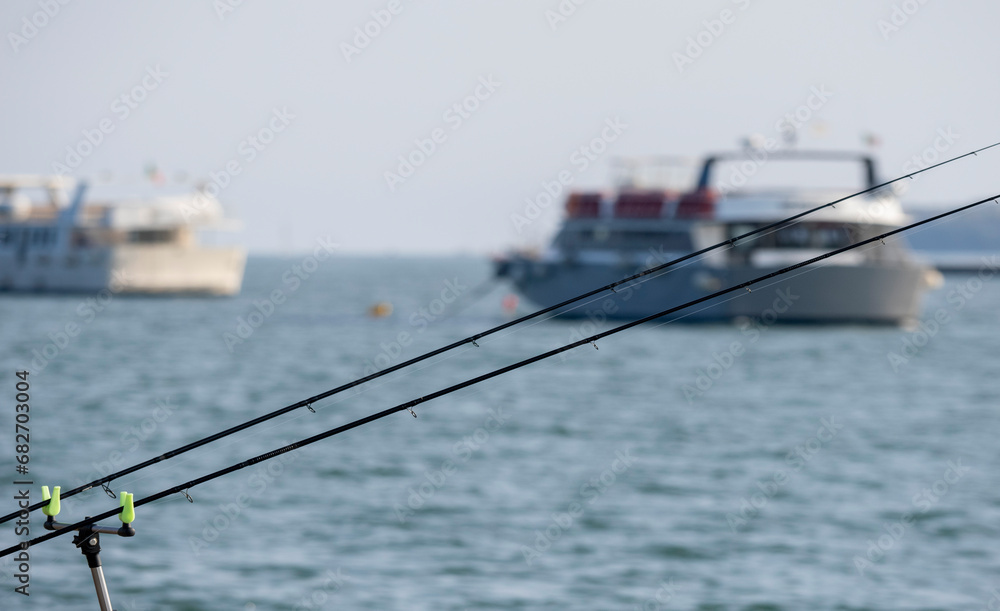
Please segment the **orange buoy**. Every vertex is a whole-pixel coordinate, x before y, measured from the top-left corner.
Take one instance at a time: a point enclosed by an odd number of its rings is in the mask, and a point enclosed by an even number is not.
[[[368,314],[375,318],[382,318],[390,316],[393,312],[393,307],[391,303],[382,301],[384,302],[377,302],[368,309]]]

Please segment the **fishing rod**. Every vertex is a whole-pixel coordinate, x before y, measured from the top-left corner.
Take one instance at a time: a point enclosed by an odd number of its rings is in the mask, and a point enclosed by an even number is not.
[[[1000,141],[992,144],[909,173],[761,227],[645,270],[556,304],[499,325],[334,388],[286,406],[164,453],[160,455],[81,485],[62,494],[62,498],[67,498],[96,487],[101,486],[110,497],[114,496],[107,484],[124,476],[175,457],[218,440],[304,407],[314,412],[313,404],[337,394],[468,344],[478,347],[478,340],[572,304],[608,291],[614,292],[616,287],[662,271],[725,246],[731,246],[738,241],[790,224],[806,216],[856,197],[870,193],[923,173],[999,146]],[[46,502],[39,502],[25,509],[0,516],[0,524],[45,506]]]
[[[597,341],[645,323],[740,290],[751,292],[751,286],[875,242],[883,242],[887,238],[956,214],[964,212],[986,203],[993,202],[1000,204],[1000,193],[981,200],[875,236],[740,283],[685,303],[590,336],[445,388],[273,450],[135,501],[132,507],[138,507],[178,493],[187,495],[187,491],[196,486],[342,433],[402,411],[408,411],[416,417],[413,408],[419,405],[587,344],[596,345]],[[65,534],[89,527],[99,521],[126,511],[124,506],[102,513],[0,551],[0,558]]]

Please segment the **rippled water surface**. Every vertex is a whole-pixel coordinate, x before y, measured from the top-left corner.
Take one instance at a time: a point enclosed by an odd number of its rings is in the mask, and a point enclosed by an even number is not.
[[[192,489],[193,505],[180,494],[137,509],[135,539],[104,537],[102,555],[115,609],[454,609],[984,609],[1000,584],[999,380],[1000,286],[955,275],[926,301],[925,320],[940,312],[943,321],[919,330],[861,327],[820,328],[661,325],[641,328],[416,407],[417,420],[405,412]],[[295,289],[287,276],[302,259],[251,259],[242,296],[231,299],[114,298],[104,306],[83,296],[0,296],[0,448],[0,466],[14,479],[14,371],[27,366],[31,382],[31,477],[38,484],[73,486],[311,395],[501,322],[502,288],[477,298],[490,268],[477,259],[343,259],[325,262]],[[407,370],[286,416],[113,483],[138,498],[580,337],[581,322],[546,321],[499,334]],[[15,594],[10,562],[2,565],[2,609],[89,609],[97,607],[85,560],[65,537],[32,548],[30,599]],[[117,505],[99,490],[63,502],[62,520],[96,514]],[[365,311],[379,300],[394,304],[391,318],[373,319]],[[14,486],[7,484],[2,509],[14,510]],[[0,526],[5,546],[16,540],[10,523]],[[80,328],[75,338],[61,336],[68,322]],[[32,535],[42,534],[40,514],[33,514]],[[266,303],[277,289],[282,303]]]

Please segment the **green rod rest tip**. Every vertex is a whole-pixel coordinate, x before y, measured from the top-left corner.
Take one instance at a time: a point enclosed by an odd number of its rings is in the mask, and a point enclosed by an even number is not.
[[[61,486],[55,486],[52,490],[52,494],[50,495],[47,485],[42,487],[43,495],[43,500],[48,500],[49,502],[47,506],[43,508],[43,512],[46,516],[53,517],[59,514],[60,510],[60,496]]]
[[[133,501],[133,494],[129,493],[123,491],[120,496],[120,505],[124,508],[119,515],[119,519],[125,524],[129,524],[133,522],[135,517],[135,513]]]

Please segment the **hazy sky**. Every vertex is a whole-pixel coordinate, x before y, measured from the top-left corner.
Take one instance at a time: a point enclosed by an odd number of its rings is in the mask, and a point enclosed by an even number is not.
[[[544,239],[560,219],[560,200],[519,233],[511,219],[563,172],[578,185],[601,185],[613,155],[686,154],[731,148],[750,133],[778,138],[786,112],[805,119],[799,146],[861,149],[864,133],[878,134],[883,175],[900,174],[907,160],[936,145],[952,156],[1000,139],[1000,44],[994,31],[1000,17],[997,0],[837,0],[718,0],[691,2],[656,0],[508,0],[301,2],[214,0],[95,2],[79,0],[7,0],[0,9],[3,146],[0,150],[0,173],[50,173],[57,162],[85,178],[109,172],[120,181],[138,181],[153,162],[170,178],[215,176],[224,185],[218,197],[245,223],[244,240],[254,252],[302,251],[321,236],[332,236],[348,252],[491,252]],[[992,152],[914,183],[909,199],[959,203],[1000,190],[996,171],[1000,154]],[[420,147],[434,151],[402,182],[385,175],[400,170],[399,155],[421,158]],[[605,138],[588,154],[577,152],[596,138]]]

